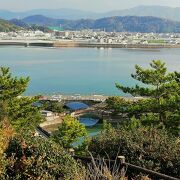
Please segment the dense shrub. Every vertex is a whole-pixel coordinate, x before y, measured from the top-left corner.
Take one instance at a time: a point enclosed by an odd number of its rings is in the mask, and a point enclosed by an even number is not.
[[[74,159],[62,148],[50,141],[39,137],[29,136],[29,135],[24,138],[18,137],[13,138],[10,142],[8,147],[6,151],[6,155],[9,161],[6,170],[5,178],[8,179],[67,179],[74,179],[78,173],[78,166]]]
[[[3,174],[7,173],[6,172],[6,166],[8,162],[4,153],[4,152],[8,146],[9,142],[13,136],[14,135],[14,131],[11,126],[7,123],[7,121],[3,123],[1,121],[0,124],[0,179],[3,179]]]
[[[169,175],[177,177],[180,173],[180,155],[179,157],[180,151],[179,144],[178,140],[174,138],[169,136],[165,130],[161,130],[154,128],[148,128],[142,127],[141,128],[129,129],[127,128],[111,129],[102,133],[97,137],[93,138],[89,145],[89,149],[93,154],[94,156],[98,155],[103,156],[108,156],[112,159],[116,159],[117,155],[121,155],[125,156],[127,162],[136,165],[150,169]]]
[[[62,123],[59,126],[57,131],[55,131],[53,136],[52,137],[53,141],[54,141],[59,144],[63,147],[66,148],[70,148],[72,145],[72,143],[76,142],[79,138],[84,137],[87,135],[87,132],[84,125],[83,125],[76,119],[70,116],[65,116],[63,119]]]

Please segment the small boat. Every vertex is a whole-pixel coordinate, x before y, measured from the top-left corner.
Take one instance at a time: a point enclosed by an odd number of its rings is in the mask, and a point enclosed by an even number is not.
[[[100,50],[104,50],[104,47],[100,47]]]

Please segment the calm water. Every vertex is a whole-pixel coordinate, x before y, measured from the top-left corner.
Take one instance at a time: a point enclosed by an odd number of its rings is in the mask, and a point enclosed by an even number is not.
[[[165,49],[149,51],[131,49],[108,49],[86,48],[58,48],[60,49],[49,48],[27,47],[29,48],[19,47],[0,47],[0,66],[9,66],[14,75],[21,76],[30,76],[31,80],[30,85],[25,94],[51,94],[55,93],[74,94],[104,94],[106,95],[121,94],[115,87],[115,82],[120,82],[124,85],[134,85],[136,82],[129,76],[134,71],[134,65],[138,64],[144,67],[148,67],[149,62],[154,59],[162,59],[168,66],[170,71],[175,70],[180,70],[180,49]]]
[[[99,134],[103,131],[103,124],[96,124],[95,126],[91,127],[86,127],[87,132],[89,137],[93,137],[98,135]],[[82,144],[84,140],[83,136],[82,138],[79,138],[79,140],[73,143],[72,142],[73,147],[76,147]]]

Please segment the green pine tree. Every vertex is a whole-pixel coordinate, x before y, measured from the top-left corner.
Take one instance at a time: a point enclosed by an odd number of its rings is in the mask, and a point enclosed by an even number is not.
[[[1,67],[0,70],[0,108],[1,112],[0,117],[1,124],[5,123],[6,121],[6,124],[10,124],[18,131],[22,129],[24,130],[27,129],[32,129],[41,121],[41,117],[38,108],[32,106],[33,102],[37,100],[36,98],[22,97],[21,96],[25,91],[28,86],[30,79],[28,76],[27,78],[19,77],[21,78],[15,77],[14,78],[10,72],[10,69],[5,67]]]
[[[180,73],[178,72],[168,73],[164,63],[159,60],[153,60],[150,64],[151,69],[145,69],[137,65],[135,67],[136,73],[131,75],[133,79],[138,80],[142,85],[137,85],[134,87],[126,87],[117,83],[116,86],[117,88],[125,93],[131,94],[133,96],[137,96],[144,97],[144,99],[135,102],[130,105],[126,108],[126,112],[132,117],[134,115],[140,119],[144,125],[160,125],[165,127],[177,134],[179,132],[180,124]]]

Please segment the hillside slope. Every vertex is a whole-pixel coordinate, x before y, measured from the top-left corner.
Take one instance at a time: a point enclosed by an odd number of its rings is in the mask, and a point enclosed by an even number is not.
[[[0,32],[8,32],[20,30],[21,28],[5,20],[1,19],[0,20]]]
[[[17,26],[27,30],[35,30],[33,31],[38,30],[45,32],[51,32],[51,30],[47,27],[45,26],[35,25],[39,23],[30,24],[26,23],[21,20],[17,19],[13,19],[9,21],[11,23]]]

